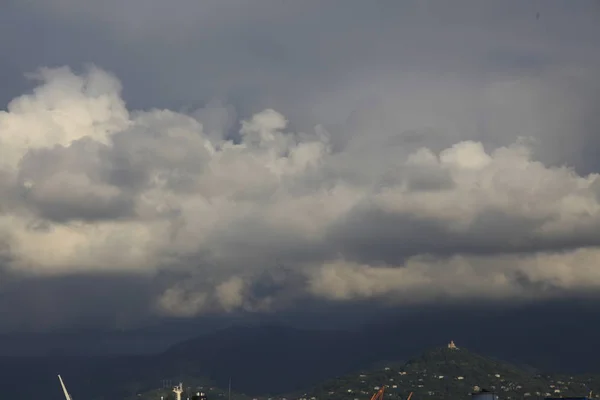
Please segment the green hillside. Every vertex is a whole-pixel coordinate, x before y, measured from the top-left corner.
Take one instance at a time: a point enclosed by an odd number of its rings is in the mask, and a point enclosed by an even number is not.
[[[567,377],[543,375],[537,375],[512,365],[473,353],[465,349],[450,349],[445,347],[431,350],[416,358],[410,360],[404,365],[389,365],[377,370],[363,371],[353,375],[333,379],[306,393],[307,398],[341,400],[368,399],[382,384],[387,386],[386,397],[405,399],[412,391],[414,400],[429,399],[466,399],[468,395],[479,388],[495,391],[501,399],[535,399],[547,396],[579,396],[588,395],[591,390],[600,389],[599,380],[593,377]]]
[[[414,392],[412,400],[435,399],[454,400],[467,399],[470,393],[479,389],[495,391],[502,400],[527,399],[533,400],[549,396],[557,397],[586,396],[591,392],[600,393],[600,379],[596,376],[566,376],[537,374],[507,363],[473,353],[466,349],[442,347],[431,350],[402,364],[387,363],[379,367],[332,379],[304,392],[270,397],[262,396],[253,398],[264,400],[268,399],[349,400],[368,400],[382,385],[386,386],[386,398],[395,399],[406,399],[410,392]],[[175,396],[167,391],[162,390],[144,393],[134,397],[140,400],[159,400],[161,395],[168,399]],[[209,400],[226,398],[225,392],[216,388],[204,385],[201,390],[208,392]],[[232,399],[245,400],[250,398],[234,392]],[[192,381],[186,381],[191,390],[197,390]]]

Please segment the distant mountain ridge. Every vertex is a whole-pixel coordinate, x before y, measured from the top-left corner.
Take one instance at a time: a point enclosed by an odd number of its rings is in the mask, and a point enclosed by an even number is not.
[[[219,386],[226,386],[229,376],[233,377],[239,389],[250,394],[262,394],[267,387],[275,393],[287,392],[303,388],[333,376],[338,376],[386,360],[401,360],[455,338],[471,351],[514,362],[530,371],[550,371],[572,373],[600,372],[600,366],[596,361],[600,356],[600,350],[594,344],[600,335],[600,326],[596,323],[586,323],[585,329],[567,330],[581,321],[600,321],[600,311],[587,308],[575,310],[558,303],[555,307],[525,307],[508,310],[483,310],[471,312],[424,312],[368,325],[359,330],[319,331],[272,324],[234,327],[200,336],[171,347],[161,356],[173,362],[190,358],[209,366],[207,373]]]
[[[0,393],[17,398],[35,398],[41,390],[46,391],[56,386],[56,373],[62,374],[75,398],[93,399],[91,395],[113,400],[125,394],[160,387],[162,380],[194,376],[209,380],[217,387],[226,387],[232,377],[234,390],[255,396],[267,393],[287,393],[305,390],[336,376],[343,376],[388,360],[394,361],[403,360],[454,338],[458,344],[478,353],[534,367],[521,368],[531,372],[538,370],[571,373],[600,372],[598,361],[600,350],[595,345],[600,329],[596,321],[600,321],[600,310],[558,306],[557,307],[502,310],[423,312],[406,315],[354,330],[320,330],[296,328],[280,324],[243,324],[203,334],[170,347],[162,353],[139,356],[71,357],[60,356],[0,358]],[[58,391],[55,398],[51,393],[49,399],[63,400]]]
[[[478,390],[490,390],[496,392],[501,400],[534,399],[551,396],[586,396],[591,391],[600,390],[600,376],[577,376],[543,375],[529,371],[509,363],[475,353],[463,348],[436,347],[410,359],[405,363],[392,362],[384,363],[375,368],[363,368],[333,379],[329,379],[308,389],[272,397],[276,399],[289,399],[368,400],[381,386],[386,386],[386,395],[398,399],[406,399],[412,391],[414,400],[426,399],[433,400],[467,400],[469,394]],[[139,400],[158,400],[162,396],[169,400],[173,395],[167,390],[151,391],[134,395]],[[208,391],[211,399],[224,397],[224,391],[205,384],[201,390]],[[234,393],[234,400],[248,400],[247,396]],[[264,400],[267,395],[254,397]],[[195,383],[189,383],[194,388]]]

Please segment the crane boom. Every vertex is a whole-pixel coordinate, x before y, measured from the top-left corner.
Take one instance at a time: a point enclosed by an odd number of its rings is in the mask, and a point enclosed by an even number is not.
[[[60,375],[58,375],[59,380],[65,396],[66,400],[73,400],[69,393],[68,392],[64,383]]]
[[[376,393],[372,396],[371,400],[383,400],[383,396],[385,388],[385,386],[382,386],[377,393]]]

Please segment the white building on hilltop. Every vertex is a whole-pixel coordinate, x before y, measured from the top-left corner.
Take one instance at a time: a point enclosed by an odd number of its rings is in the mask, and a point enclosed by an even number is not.
[[[457,350],[459,349],[455,344],[453,340],[452,339],[448,345],[447,344],[448,349]]]

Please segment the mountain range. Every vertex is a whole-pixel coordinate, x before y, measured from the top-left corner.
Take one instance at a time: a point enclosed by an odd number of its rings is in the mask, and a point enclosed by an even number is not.
[[[453,339],[471,351],[510,361],[530,372],[548,371],[572,374],[599,372],[598,359],[600,352],[593,344],[600,333],[596,325],[582,326],[580,321],[597,321],[599,312],[591,308],[580,307],[578,313],[564,311],[559,306],[552,308],[501,310],[485,310],[469,312],[423,312],[398,319],[369,324],[359,329],[307,329],[274,323],[236,325],[202,334],[175,344],[158,353],[138,355],[57,355],[0,357],[0,393],[17,398],[34,398],[40,391],[49,392],[49,399],[62,399],[55,375],[62,374],[75,398],[86,399],[113,399],[159,387],[164,379],[176,381],[181,377],[199,377],[217,387],[226,388],[231,377],[235,391],[257,396],[265,394],[299,393],[337,376],[341,376],[384,363],[400,363],[415,355]]]

